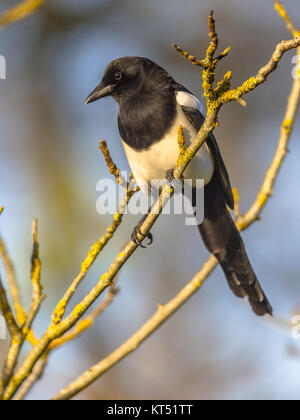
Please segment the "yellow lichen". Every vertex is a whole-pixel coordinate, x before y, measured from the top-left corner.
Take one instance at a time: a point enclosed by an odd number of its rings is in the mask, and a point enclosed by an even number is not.
[[[282,127],[284,131],[288,134],[290,134],[293,127],[293,120],[291,119],[285,119],[283,122]]]
[[[122,216],[121,216],[119,212],[117,212],[114,216],[114,221],[119,222],[120,222]]]
[[[179,155],[177,161],[177,167],[180,166],[180,165],[183,161],[185,159],[186,147],[183,130],[183,126],[181,124],[178,129],[178,136],[177,140],[179,148]]]
[[[250,92],[257,86],[258,82],[253,76],[246,81],[239,87],[235,89],[226,91],[213,103],[214,109],[218,108],[222,105],[232,101],[237,100],[243,96],[244,95]]]
[[[202,87],[203,87],[204,96],[206,97],[207,105],[207,113],[209,114],[215,107],[216,95],[212,86],[215,80],[215,72],[210,68],[211,69],[207,69],[203,70],[203,83]]]
[[[66,306],[68,302],[66,299],[62,299],[58,304],[52,318],[52,323],[54,324],[58,324],[61,320],[64,315],[66,307]]]
[[[217,86],[214,91],[217,97],[221,96],[221,95],[230,89],[231,82],[232,76],[232,71],[228,71],[220,82],[218,82]]]
[[[83,307],[82,303],[80,303],[73,309],[72,313],[73,315],[77,320],[82,315],[84,311],[84,307]]]

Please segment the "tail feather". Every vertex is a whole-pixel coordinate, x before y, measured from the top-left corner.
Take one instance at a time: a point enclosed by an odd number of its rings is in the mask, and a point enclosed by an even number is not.
[[[243,298],[247,297],[252,308],[255,313],[260,316],[267,314],[272,315],[272,308],[255,274],[247,255],[243,241],[239,232],[236,227],[226,206],[222,192],[218,180],[216,172],[211,181],[205,188],[205,215],[203,223],[198,227],[205,245],[210,253],[214,254],[221,266],[224,272],[229,285],[234,294],[238,297]]]

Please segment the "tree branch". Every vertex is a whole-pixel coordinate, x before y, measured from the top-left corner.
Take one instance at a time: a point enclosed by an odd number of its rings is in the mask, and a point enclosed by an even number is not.
[[[32,372],[19,390],[14,399],[14,400],[18,401],[23,400],[37,381],[40,380],[44,373],[46,367],[48,363],[48,355],[47,353],[41,357],[36,364],[33,369]]]
[[[9,286],[9,290],[16,316],[17,321],[20,327],[25,324],[27,314],[22,304],[21,299],[19,287],[16,279],[14,267],[11,259],[9,255],[4,242],[0,236],[0,257],[2,261],[5,271],[7,281]],[[0,215],[4,209],[1,207]]]
[[[30,333],[31,326],[40,308],[41,303],[42,303],[46,296],[43,293],[43,288],[40,282],[41,268],[41,262],[39,256],[38,230],[38,223],[37,219],[34,219],[32,228],[33,244],[33,249],[31,263],[31,280],[33,289],[32,296],[32,301],[30,309],[28,313],[26,321],[24,326],[22,330],[25,337]]]
[[[111,174],[113,174],[118,184],[125,186],[126,189],[125,194],[114,217],[112,224],[107,228],[106,232],[91,248],[86,258],[82,263],[80,272],[71,284],[65,294],[56,307],[52,316],[52,323],[57,324],[61,321],[65,313],[67,305],[77,288],[100,253],[112,237],[120,225],[128,205],[133,195],[140,190],[135,185],[135,181],[132,175],[130,175],[130,182],[125,181],[120,174],[120,171],[112,160],[105,140],[100,141],[100,142],[100,149],[104,156],[108,168]]]
[[[25,311],[25,324],[20,328],[19,327],[12,317],[12,311],[10,316],[10,320],[14,330],[10,330],[12,338],[12,343],[7,355],[3,370],[3,373],[0,388],[0,395],[2,395],[5,386],[11,377],[17,364],[18,358],[23,344],[26,339],[34,345],[38,341],[31,329],[32,322],[37,314],[41,304],[45,297],[42,292],[42,287],[40,283],[40,272],[41,264],[39,258],[39,246],[37,238],[37,220],[34,220],[33,225],[33,251],[32,258],[31,279],[33,287],[32,302],[28,315],[27,316]],[[8,312],[8,305],[3,286],[0,295],[2,293],[4,309]],[[18,291],[16,283],[12,287],[16,287],[15,292]]]
[[[23,400],[27,395],[37,380],[41,379],[45,371],[46,367],[49,362],[49,358],[51,353],[63,345],[79,337],[95,323],[96,319],[98,319],[104,312],[112,303],[115,297],[119,293],[119,289],[116,286],[116,279],[111,286],[107,294],[103,301],[88,315],[80,320],[76,325],[70,332],[55,340],[51,344],[47,350],[44,354],[38,361],[34,367],[32,372],[29,376],[25,381],[13,400]]]

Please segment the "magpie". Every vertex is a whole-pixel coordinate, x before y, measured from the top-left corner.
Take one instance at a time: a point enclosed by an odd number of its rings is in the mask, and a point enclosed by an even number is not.
[[[145,194],[149,194],[151,180],[166,179],[166,172],[175,169],[179,154],[178,137],[178,127],[182,126],[185,140],[188,146],[202,126],[204,119],[199,101],[187,88],[176,82],[168,72],[149,59],[140,57],[124,57],[112,61],[106,69],[101,82],[86,100],[86,105],[106,96],[112,96],[119,105],[118,122],[119,131],[128,161],[137,183]],[[267,314],[272,315],[272,308],[258,280],[247,255],[243,241],[228,210],[235,206],[229,177],[214,135],[210,134],[187,169],[184,176],[188,179],[204,179],[204,220],[198,227],[207,250],[215,256],[222,268],[231,289],[238,298],[248,298],[254,312],[259,316]],[[138,245],[139,224],[132,237]]]

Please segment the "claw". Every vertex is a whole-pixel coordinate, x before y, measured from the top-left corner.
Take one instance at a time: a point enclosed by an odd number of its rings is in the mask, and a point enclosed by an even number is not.
[[[171,185],[175,178],[174,177],[174,170],[172,169],[170,169],[166,171],[166,180],[168,181],[169,185]]]
[[[149,243],[146,245],[150,246],[153,242],[153,235],[150,233],[148,233],[147,238],[149,239]]]
[[[175,192],[179,193],[183,191],[183,186],[182,179],[176,179],[174,176],[174,169],[170,169],[168,170],[167,170],[165,175],[168,185],[173,188]]]
[[[140,226],[136,226],[132,234],[131,238],[134,243],[139,246],[145,249],[147,247],[142,244],[143,240],[147,237],[149,240],[148,246],[152,244],[153,242],[153,235],[150,233],[146,234],[148,235],[143,235],[140,229]],[[143,239],[139,239],[139,236],[143,237],[141,238]]]

